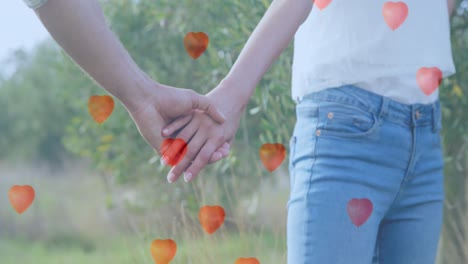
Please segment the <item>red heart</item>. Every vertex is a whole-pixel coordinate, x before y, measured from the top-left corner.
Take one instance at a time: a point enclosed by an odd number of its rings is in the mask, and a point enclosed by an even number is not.
[[[173,259],[175,255],[177,250],[177,246],[175,242],[174,241],[170,239],[162,240],[157,239],[152,242],[150,249],[153,258],[155,263],[158,264],[167,264]]]
[[[267,144],[263,144],[260,148],[259,154],[263,164],[268,171],[272,172],[277,168],[280,166],[284,159],[286,154],[286,149],[283,145],[279,143],[275,143],[271,144],[269,143],[265,143]]]
[[[187,52],[193,59],[196,59],[202,55],[206,49],[209,43],[209,40],[208,35],[203,32],[190,32],[188,33],[187,33],[184,39],[184,45]]]
[[[260,264],[260,262],[255,258],[238,258],[235,263],[236,264]]]
[[[423,67],[418,70],[416,76],[418,85],[419,85],[424,94],[428,95],[428,96],[434,92],[439,86],[441,83],[443,78],[442,73],[440,69],[436,67],[428,68]]]
[[[358,227],[365,223],[370,216],[372,212],[373,208],[372,202],[369,199],[365,198],[359,199],[353,198],[348,202],[347,207],[347,211],[350,218],[354,225]]]
[[[213,233],[223,224],[225,217],[225,212],[223,208],[220,206],[216,205],[214,206],[203,206],[199,211],[199,220],[203,228],[208,234],[212,234]]]
[[[171,166],[176,166],[184,157],[187,152],[188,148],[187,144],[183,139],[179,138],[174,139],[170,138],[166,138],[168,139],[164,139],[161,145],[161,154],[163,158],[166,163],[167,164]]]
[[[384,19],[387,24],[392,30],[396,30],[399,26],[401,26],[406,19],[408,15],[408,6],[403,2],[386,2],[383,7],[382,13],[384,17]]]
[[[317,0],[313,1],[315,5],[316,6],[318,6],[316,7],[320,9],[318,10],[323,10],[325,8],[330,4],[332,0]]]
[[[17,212],[17,213],[21,214],[26,211],[33,202],[35,197],[35,193],[34,188],[28,185],[22,186],[15,185],[10,188],[10,189],[8,194],[10,202],[12,206]]]
[[[90,114],[97,123],[100,124],[104,122],[111,114],[113,112],[114,106],[114,101],[112,97],[108,95],[99,96],[95,95],[89,98],[88,105],[88,109]]]

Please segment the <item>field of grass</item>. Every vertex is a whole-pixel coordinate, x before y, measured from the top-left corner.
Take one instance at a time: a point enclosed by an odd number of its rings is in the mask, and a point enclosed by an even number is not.
[[[249,223],[252,228],[243,226],[238,232],[223,227],[211,235],[201,232],[199,224],[184,226],[176,224],[174,230],[160,229],[164,226],[172,226],[171,217],[167,223],[148,217],[140,221],[136,219],[131,220],[130,229],[123,214],[106,209],[106,198],[102,182],[98,176],[91,172],[81,163],[72,164],[64,170],[54,172],[45,168],[33,167],[27,164],[0,164],[0,195],[0,224],[0,264],[101,264],[105,263],[120,264],[154,264],[150,251],[151,240],[173,238],[177,244],[177,253],[171,264],[232,264],[240,257],[256,257],[261,263],[278,264],[286,263],[285,218],[285,205],[287,193],[273,190],[274,195],[268,192],[269,186],[265,186],[266,191],[261,191],[261,196],[268,196],[268,200],[260,197],[255,203],[254,217]],[[32,184],[36,191],[36,198],[33,205],[24,214],[20,215],[13,211],[7,197],[9,187],[14,184]],[[230,211],[226,221],[233,223],[239,221],[238,215]],[[166,214],[157,210],[149,210],[156,214]]]
[[[120,264],[129,264],[154,263],[151,257],[149,249],[150,241],[142,241],[132,238],[121,237],[112,239],[104,239],[90,249],[78,243],[74,245],[50,245],[50,243],[20,241],[0,240],[0,264],[24,264],[28,263],[41,264],[101,264],[105,263]],[[285,244],[284,236],[276,236],[272,234],[264,233],[263,236],[257,235],[230,235],[223,238],[217,238],[207,237],[199,240],[187,241],[176,241],[178,245],[177,253],[171,264],[233,264],[238,257],[255,257],[262,263],[286,263]]]

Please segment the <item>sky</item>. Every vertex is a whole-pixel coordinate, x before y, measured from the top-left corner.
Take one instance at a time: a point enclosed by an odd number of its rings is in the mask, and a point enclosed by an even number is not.
[[[49,37],[48,33],[35,14],[34,11],[27,7],[22,0],[3,0],[0,9],[0,64],[5,61],[9,53],[18,48],[23,48],[28,51],[39,42]]]

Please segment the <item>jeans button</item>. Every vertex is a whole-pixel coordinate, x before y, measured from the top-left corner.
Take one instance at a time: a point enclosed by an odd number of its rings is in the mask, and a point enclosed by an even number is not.
[[[317,130],[316,133],[317,136],[320,136],[321,132],[320,130]]]
[[[328,118],[331,119],[333,118],[333,113],[331,112],[328,113]]]

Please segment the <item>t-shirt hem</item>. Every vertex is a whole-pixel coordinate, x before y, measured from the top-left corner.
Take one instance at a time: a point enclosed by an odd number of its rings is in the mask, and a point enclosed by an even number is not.
[[[414,74],[416,79],[416,72],[413,72],[415,65],[406,65],[406,68],[391,71],[386,69],[383,73],[362,76],[358,78],[350,79],[345,80],[331,77],[325,78],[321,78],[317,76],[319,74],[301,74],[297,77],[293,71],[293,83],[291,92],[291,96],[294,102],[298,103],[298,97],[302,97],[312,92],[317,91],[328,88],[339,87],[345,85],[351,85],[377,79],[380,78],[391,77]],[[454,64],[443,67],[438,67],[441,69],[443,77],[444,78],[448,77],[456,73]],[[314,87],[310,87],[311,80],[314,80],[314,82],[321,82],[320,86]]]

